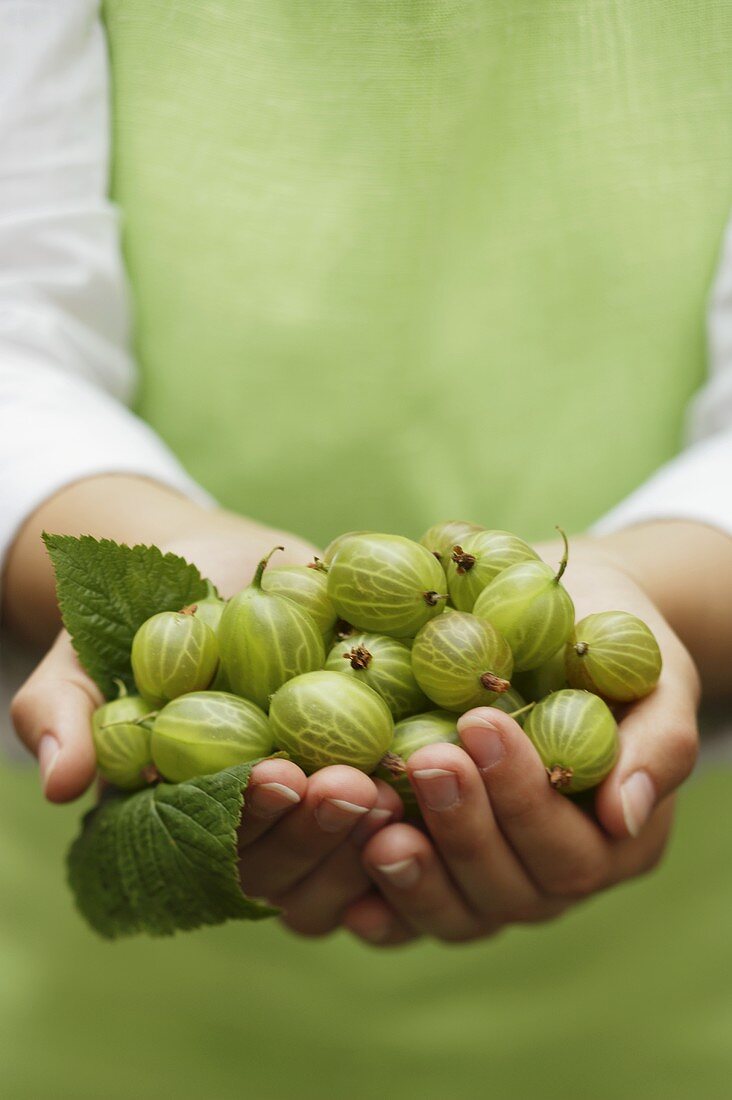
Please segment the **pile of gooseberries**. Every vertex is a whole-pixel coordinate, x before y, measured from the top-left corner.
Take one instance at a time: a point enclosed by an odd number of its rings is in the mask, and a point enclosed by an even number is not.
[[[174,784],[283,751],[309,774],[330,764],[345,764],[388,780],[402,796],[408,815],[419,812],[404,765],[416,749],[437,742],[458,743],[457,718],[473,706],[494,706],[515,715],[535,747],[553,787],[570,795],[597,785],[610,772],[618,756],[617,708],[652,692],[661,673],[661,656],[654,634],[639,618],[623,610],[594,613],[575,623],[574,605],[562,581],[570,553],[565,535],[563,558],[555,571],[519,536],[457,520],[431,526],[419,542],[397,535],[359,531],[338,536],[314,562],[278,567],[267,557],[260,562],[251,583],[227,602],[212,594],[179,612],[163,611],[144,621],[134,636],[130,659],[136,694],[124,692],[95,711],[92,729],[100,774],[113,786],[132,791],[162,779]]]

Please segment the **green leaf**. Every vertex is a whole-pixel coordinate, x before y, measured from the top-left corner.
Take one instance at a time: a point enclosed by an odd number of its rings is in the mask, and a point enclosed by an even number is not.
[[[174,554],[164,554],[154,546],[125,546],[106,539],[98,540],[90,536],[76,537],[44,533],[43,538],[55,570],[58,601],[64,623],[83,666],[108,699],[115,694],[114,678],[120,679],[132,688],[130,653],[133,637],[140,625],[153,614],[166,610],[178,610],[206,596],[210,588],[195,566]]]
[[[244,794],[254,762],[178,784],[161,784],[130,795],[112,791],[83,819],[82,830],[68,852],[68,877],[79,909],[93,929],[108,940],[141,932],[159,936],[221,923],[229,919],[262,919],[278,911],[242,895],[237,879],[237,828],[244,803]]]

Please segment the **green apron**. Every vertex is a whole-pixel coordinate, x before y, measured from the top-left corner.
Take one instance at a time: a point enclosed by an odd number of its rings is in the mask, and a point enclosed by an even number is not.
[[[684,407],[704,376],[703,307],[732,193],[732,10],[725,0],[690,3],[578,0],[319,0],[108,0],[105,6],[113,73],[115,133],[113,195],[122,208],[125,247],[136,307],[142,414],[224,504],[322,543],[341,530],[362,526],[414,534],[442,517],[464,517],[536,537],[587,525],[677,451]],[[160,943],[98,944],[69,909],[56,864],[77,811],[42,808],[19,782],[9,806],[29,828],[8,876],[13,906],[5,924],[11,991],[0,1003],[15,1041],[7,1057],[21,1097],[152,1097],[357,1098],[491,1095],[501,1100],[564,1097],[573,1084],[594,1097],[722,1098],[732,1072],[728,918],[732,897],[732,775],[720,772],[693,788],[683,800],[679,838],[661,874],[591,902],[552,927],[512,930],[497,941],[456,949],[425,943],[400,953],[370,951],[344,936],[309,944],[272,925],[227,927]],[[30,1061],[39,1039],[47,1060]]]

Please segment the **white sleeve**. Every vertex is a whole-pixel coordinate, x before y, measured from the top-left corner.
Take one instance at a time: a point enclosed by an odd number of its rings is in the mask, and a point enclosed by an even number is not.
[[[596,534],[604,534],[646,521],[664,519],[687,519],[713,526],[732,535],[732,220],[725,234],[720,263],[710,299],[708,318],[709,379],[693,401],[688,411],[686,432],[687,446],[675,459],[660,468],[653,476],[597,523],[593,529]]]
[[[0,562],[22,521],[45,499],[66,484],[90,475],[113,472],[147,476],[204,502],[211,502],[152,430],[124,406],[133,398],[136,376],[128,345],[129,313],[115,208],[107,200],[109,140],[108,82],[106,44],[95,0],[0,0]]]

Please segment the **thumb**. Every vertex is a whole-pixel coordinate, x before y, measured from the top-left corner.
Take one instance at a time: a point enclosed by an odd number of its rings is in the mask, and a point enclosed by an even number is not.
[[[698,734],[696,716],[698,685],[695,671],[690,663],[678,661],[665,665],[662,679],[652,694],[632,706],[620,724],[620,754],[617,764],[597,792],[596,812],[601,823],[609,834],[619,838],[638,835],[659,803],[676,789],[693,770],[698,751]]]
[[[91,731],[91,720],[94,710],[104,701],[97,687],[81,668],[67,633],[63,630],[44,658],[15,696],[11,705],[11,717],[19,738],[38,759],[43,790],[47,799],[52,802],[65,802],[80,796],[89,786],[96,775],[96,762]]]

